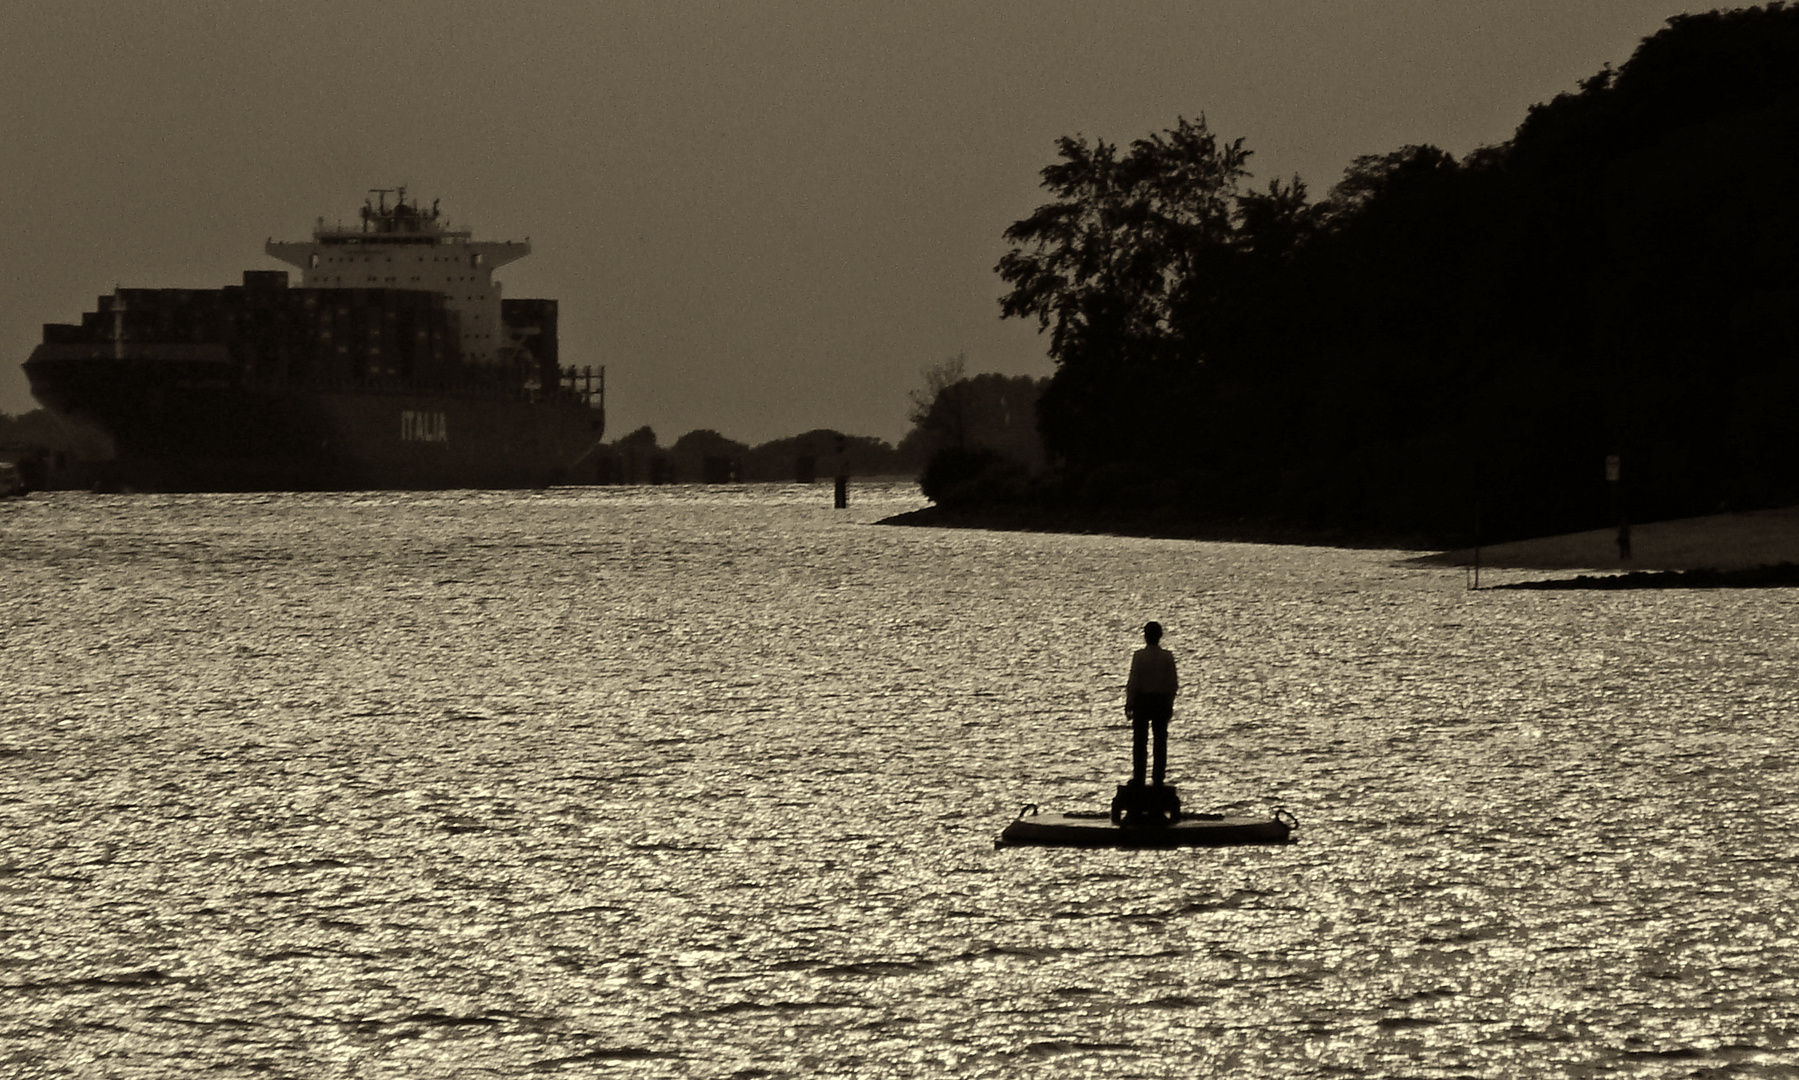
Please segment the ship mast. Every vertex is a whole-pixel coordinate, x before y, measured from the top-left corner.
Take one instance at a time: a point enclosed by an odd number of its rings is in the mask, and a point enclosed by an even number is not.
[[[378,195],[380,203],[378,211],[370,206],[370,200],[366,200],[361,212],[363,224],[363,232],[369,232],[369,225],[372,220],[383,219],[387,217],[387,209],[385,203],[385,196],[398,190],[402,204],[404,197],[404,187],[396,189],[369,189],[370,195]]]

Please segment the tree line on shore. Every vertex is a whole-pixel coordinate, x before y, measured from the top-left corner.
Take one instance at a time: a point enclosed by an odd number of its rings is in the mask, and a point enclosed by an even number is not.
[[[604,483],[654,483],[809,482],[844,472],[858,476],[914,474],[922,462],[903,445],[899,449],[878,438],[845,434],[831,429],[818,429],[752,446],[727,437],[712,429],[697,429],[680,436],[671,446],[662,448],[652,427],[645,425],[603,446],[599,470]]]
[[[1034,467],[991,448],[939,447],[925,489],[945,509],[1194,524],[1250,523],[1341,536],[1492,540],[1709,512],[1799,503],[1799,140],[1799,10],[1773,6],[1675,17],[1626,62],[1529,111],[1511,141],[1457,158],[1430,145],[1357,158],[1327,197],[1314,202],[1299,177],[1251,187],[1244,140],[1223,141],[1199,117],[1127,146],[1067,136],[1041,177],[1052,200],[1005,231],[1003,316],[1037,320],[1056,366],[1036,410],[1048,467]]]
[[[998,475],[1026,477],[1041,471],[1046,463],[1037,426],[1037,403],[1047,380],[989,374],[967,375],[965,356],[958,356],[923,369],[924,388],[911,394],[910,430],[897,446],[877,438],[818,429],[752,446],[705,428],[688,432],[664,449],[651,426],[643,426],[607,444],[603,452],[611,482],[638,483],[733,482],[785,482],[827,477],[840,471],[853,476],[920,476],[927,495],[941,488],[944,462],[958,478],[971,461],[994,467],[988,479]]]

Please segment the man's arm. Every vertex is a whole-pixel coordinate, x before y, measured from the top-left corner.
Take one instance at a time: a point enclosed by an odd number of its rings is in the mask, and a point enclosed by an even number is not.
[[[1140,654],[1133,654],[1125,691],[1125,700],[1124,709],[1127,719],[1134,719],[1134,708],[1133,703],[1139,671],[1139,666],[1141,658]]]

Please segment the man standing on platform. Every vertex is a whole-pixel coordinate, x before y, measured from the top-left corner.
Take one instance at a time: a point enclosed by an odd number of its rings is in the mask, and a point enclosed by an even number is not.
[[[1173,700],[1178,692],[1178,679],[1174,657],[1158,644],[1164,632],[1159,623],[1151,621],[1143,629],[1146,646],[1134,653],[1126,688],[1125,714],[1133,723],[1132,785],[1140,786],[1144,784],[1150,731],[1154,732],[1154,756],[1152,782],[1157,788],[1163,785],[1166,766],[1167,728],[1172,715]]]

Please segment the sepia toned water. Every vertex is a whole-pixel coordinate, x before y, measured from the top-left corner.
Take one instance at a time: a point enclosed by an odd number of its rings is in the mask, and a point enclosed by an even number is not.
[[[238,496],[39,495],[0,506],[0,1071],[8,1077],[1163,1077],[1799,1076],[1799,759],[1795,755],[1797,591],[1468,592],[1462,572],[1406,565],[1402,553],[884,527],[873,521],[921,504],[911,485],[857,485],[841,512],[824,486]],[[992,839],[1023,804],[1100,810],[1129,766],[1120,689],[1140,623],[1156,618],[1183,667],[1169,769],[1190,809],[1293,812],[1302,823],[1293,846],[1152,852],[993,849]]]

